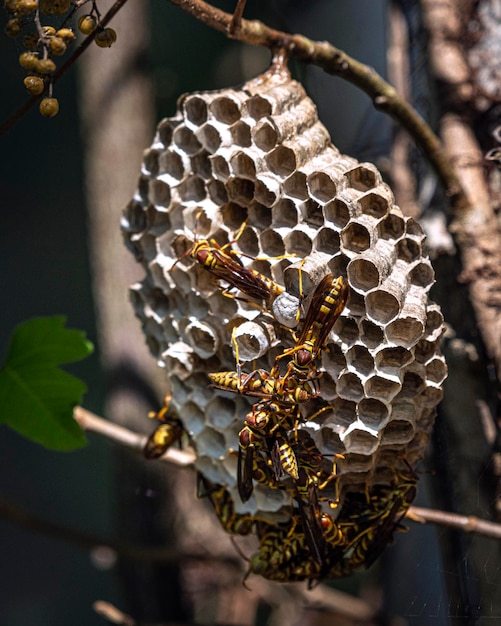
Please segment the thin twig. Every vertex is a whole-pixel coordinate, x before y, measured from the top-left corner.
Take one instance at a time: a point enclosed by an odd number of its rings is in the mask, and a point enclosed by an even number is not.
[[[87,36],[77,49],[74,52],[60,67],[51,78],[51,85],[54,85],[74,64],[83,53],[91,44],[101,29],[97,27],[91,34]],[[0,137],[13,127],[34,106],[45,96],[45,92],[39,95],[31,97],[0,125]],[[106,26],[116,14],[125,4],[128,0],[117,0],[105,15],[100,22],[100,27]]]
[[[234,11],[230,24],[228,32],[229,36],[233,36],[237,33],[240,28],[241,22],[246,4],[247,0],[238,0],[237,5]]]
[[[412,506],[408,510],[407,514],[411,519],[415,516],[424,522],[429,522],[434,524],[446,526],[463,530],[463,531],[497,539],[501,539],[501,524],[495,523],[480,519],[474,516],[465,516],[448,512]]]
[[[74,418],[78,422],[82,429],[94,432],[104,436],[109,439],[134,450],[142,452],[147,439],[146,436],[135,433],[119,425],[104,419],[81,407],[77,406],[74,410]],[[175,448],[171,447],[157,460],[181,466],[192,466],[195,460],[195,454],[191,451],[179,450]]]

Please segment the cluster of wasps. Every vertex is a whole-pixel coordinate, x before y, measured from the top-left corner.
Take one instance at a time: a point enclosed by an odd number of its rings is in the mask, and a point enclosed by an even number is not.
[[[328,273],[315,288],[298,334],[291,331],[295,345],[279,354],[270,370],[257,369],[247,374],[241,371],[235,339],[236,371],[209,374],[213,388],[257,398],[245,419],[239,438],[237,479],[238,493],[243,503],[250,499],[256,482],[272,489],[285,489],[291,495],[291,517],[286,523],[276,523],[247,514],[237,513],[233,499],[226,486],[216,484],[199,474],[199,495],[209,499],[224,529],[231,535],[245,535],[255,532],[259,540],[259,549],[251,558],[247,576],[252,572],[268,579],[285,582],[340,577],[373,563],[391,539],[395,530],[402,528],[401,521],[415,496],[417,476],[410,467],[403,471],[394,470],[391,485],[366,486],[364,493],[347,493],[339,506],[336,464],[343,456],[336,453],[330,472],[324,469],[324,458],[307,431],[299,428],[300,424],[315,418],[330,406],[322,408],[304,419],[300,406],[319,395],[319,377],[318,361],[336,321],[345,307],[350,288],[343,278]],[[214,239],[198,240],[176,263],[188,254],[217,279],[225,284],[225,293],[230,294],[232,289],[269,306],[285,289],[258,271],[245,267],[236,251],[231,248],[232,242],[220,247]],[[163,408],[153,415],[162,422],[148,439],[144,451],[146,458],[159,458],[184,432],[182,421],[168,408],[169,394]],[[335,481],[336,500],[329,499],[323,490],[331,481]]]

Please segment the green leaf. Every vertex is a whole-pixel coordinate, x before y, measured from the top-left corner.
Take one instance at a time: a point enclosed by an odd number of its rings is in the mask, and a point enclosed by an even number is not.
[[[94,348],[81,331],[65,329],[66,318],[59,316],[33,319],[23,323],[14,330],[3,366],[0,370],[0,422],[4,422],[21,434],[35,442],[55,450],[72,450],[86,445],[86,438],[81,428],[73,418],[73,408],[82,401],[86,386],[81,380],[60,369],[59,365],[80,360],[90,355]]]

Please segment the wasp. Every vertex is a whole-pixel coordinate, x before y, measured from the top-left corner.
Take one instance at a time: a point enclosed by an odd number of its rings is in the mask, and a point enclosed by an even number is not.
[[[297,405],[286,409],[273,402],[267,403],[259,403],[246,415],[245,424],[239,434],[239,456],[237,473],[239,492],[243,502],[249,499],[252,493],[252,479],[255,466],[255,460],[261,451],[270,459],[276,481],[280,480],[284,473],[290,476],[293,480],[297,480],[299,476],[297,459],[288,437],[289,430],[296,429],[300,418],[299,410]]]
[[[301,527],[301,520],[297,515],[292,518],[290,523],[277,525],[267,524],[260,524],[258,533],[260,538],[259,551],[252,556],[246,577],[251,573],[260,575],[268,579],[283,582],[289,582],[303,580],[314,577],[318,574],[319,568],[311,559],[305,539],[305,535]]]
[[[330,548],[344,545],[347,541],[347,536],[341,524],[337,524],[328,513],[322,513],[320,517],[320,523],[324,537]]]
[[[171,409],[169,412],[169,405],[172,394],[169,392],[164,399],[164,406],[157,412],[150,412],[148,417],[160,420],[163,423],[159,424],[148,438],[143,449],[144,456],[149,460],[159,458],[163,455],[172,444],[180,439],[185,431],[182,423],[177,415]]]
[[[295,484],[296,494],[295,498],[297,502],[302,522],[303,529],[307,545],[314,561],[320,565],[323,565],[326,547],[326,543],[322,527],[321,514],[322,514],[315,483],[311,478],[303,465],[299,470],[299,477]]]
[[[327,274],[317,286],[314,291],[301,331],[295,346],[278,355],[271,371],[272,378],[277,378],[279,373],[280,360],[288,356],[293,357],[288,366],[286,374],[282,377],[282,381],[286,380],[293,372],[301,377],[313,378],[317,376],[315,360],[321,350],[325,348],[330,332],[346,305],[349,293],[349,284],[340,276],[335,278],[333,274]]]
[[[265,458],[259,454],[254,454],[253,461],[252,478],[261,484],[274,489],[284,488],[284,486],[275,476],[270,463]]]
[[[297,443],[294,447],[299,465],[299,476],[295,484],[295,497],[302,520],[302,525],[308,547],[313,558],[319,565],[323,564],[328,542],[331,546],[344,541],[344,536],[335,524],[330,516],[322,512],[319,500],[319,491],[324,489],[337,475],[337,469],[335,461],[331,473],[327,474],[322,468],[323,455],[318,450],[310,435],[304,431],[300,431]],[[339,500],[336,482],[336,505]],[[334,458],[345,458],[341,454],[336,454]]]
[[[233,500],[229,492],[224,486],[213,483],[199,473],[198,476],[198,497],[208,497],[222,526],[228,534],[237,535],[248,535],[252,530],[254,523],[254,518],[249,515],[236,513]]]
[[[256,270],[245,267],[236,252],[231,248],[231,244],[238,240],[247,225],[246,220],[241,226],[233,240],[222,246],[213,239],[205,239],[197,240],[195,235],[195,240],[191,248],[171,265],[170,272],[180,260],[189,255],[216,278],[229,284],[231,288],[235,288],[253,299],[266,301],[269,305],[279,295],[286,290],[270,278]],[[196,217],[197,221],[203,211],[199,211]],[[230,295],[228,291],[224,290],[224,295]]]
[[[368,568],[372,565],[391,541],[396,530],[403,529],[401,522],[416,495],[417,476],[409,465],[410,473],[395,472],[395,478],[386,495],[376,493],[366,510],[359,513],[351,519],[354,524],[354,532],[355,536],[344,549],[343,558],[337,561],[329,570],[330,576],[345,576],[362,567]],[[349,505],[347,514],[349,517]]]
[[[319,389],[313,380],[303,380],[290,376],[286,379],[280,376],[274,377],[264,369],[259,369],[247,374],[239,373],[239,371],[233,371],[214,373],[210,373],[209,377],[213,383],[212,387],[231,392],[259,398],[277,403],[286,406],[291,406],[302,403],[319,395]]]
[[[249,500],[253,491],[253,481],[255,471],[259,469],[262,480],[268,480],[263,468],[268,466],[258,459],[262,450],[265,454],[266,458],[270,458],[276,479],[270,484],[275,487],[284,472],[295,480],[299,477],[296,457],[287,437],[287,433],[283,430],[273,435],[266,435],[246,424],[239,433],[239,452],[237,470],[237,482],[239,494],[243,502]]]

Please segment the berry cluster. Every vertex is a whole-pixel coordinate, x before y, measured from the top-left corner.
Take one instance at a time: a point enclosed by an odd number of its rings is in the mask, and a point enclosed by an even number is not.
[[[28,72],[23,82],[29,94],[33,96],[40,96],[46,91],[48,95],[41,100],[39,110],[44,117],[54,117],[59,112],[59,104],[57,98],[53,97],[53,77],[57,68],[56,57],[63,56],[76,37],[72,27],[68,26],[81,3],[70,0],[4,0],[4,7],[9,17],[4,30],[8,37],[19,39],[24,50],[19,54],[19,64]],[[115,29],[101,27],[101,16],[94,1],[91,11],[78,19],[78,30],[84,35],[89,35],[96,30],[95,41],[99,47],[110,47],[117,39]],[[63,16],[59,24],[55,26],[42,23],[47,16]]]

